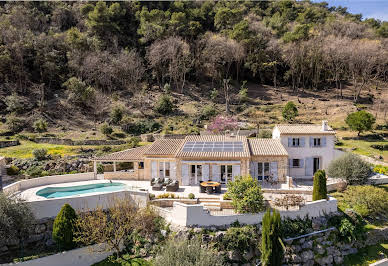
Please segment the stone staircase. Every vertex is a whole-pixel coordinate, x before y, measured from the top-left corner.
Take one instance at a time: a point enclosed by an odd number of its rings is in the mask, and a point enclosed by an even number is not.
[[[207,210],[212,211],[216,210],[217,211],[221,211],[221,205],[218,199],[200,199],[200,204],[203,205],[204,209]]]

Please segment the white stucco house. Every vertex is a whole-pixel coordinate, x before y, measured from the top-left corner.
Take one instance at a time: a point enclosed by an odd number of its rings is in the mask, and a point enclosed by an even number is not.
[[[195,185],[202,181],[217,181],[224,184],[240,175],[250,175],[261,182],[268,180],[286,181],[287,177],[312,180],[313,175],[317,169],[326,169],[337,153],[334,148],[335,136],[335,131],[327,125],[327,121],[323,121],[321,125],[309,124],[283,124],[274,126],[272,138],[249,138],[245,136],[227,135],[192,135],[177,139],[159,139],[149,145],[134,148],[94,158],[95,170],[98,162],[113,162],[113,172],[104,172],[104,179],[149,180],[153,178],[171,178],[177,180],[183,185]],[[130,162],[133,166],[132,170],[122,169],[121,165]]]
[[[319,169],[327,169],[331,161],[335,158],[338,153],[335,149],[335,131],[329,127],[327,121],[322,121],[322,125],[307,124],[300,125],[290,124],[276,125],[273,130],[272,138],[279,140],[288,152],[288,175],[295,178],[304,178],[311,179],[314,173]]]

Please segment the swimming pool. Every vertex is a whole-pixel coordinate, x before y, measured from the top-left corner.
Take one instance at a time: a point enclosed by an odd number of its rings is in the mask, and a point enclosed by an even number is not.
[[[110,192],[119,191],[124,189],[126,185],[122,183],[116,182],[106,183],[91,184],[75,186],[63,187],[47,187],[40,190],[36,192],[36,195],[47,198],[58,198],[71,196],[89,193],[102,192]]]

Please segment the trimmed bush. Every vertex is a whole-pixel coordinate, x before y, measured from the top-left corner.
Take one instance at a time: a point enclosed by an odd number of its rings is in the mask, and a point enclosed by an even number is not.
[[[189,193],[188,196],[189,199],[195,199],[195,195],[193,193]]]
[[[265,214],[264,214],[262,222],[262,232],[261,259],[262,265],[266,266],[271,265],[281,265],[284,257],[283,247],[281,241],[282,230],[281,227],[281,218],[279,212],[273,209],[272,216],[269,208]]]
[[[326,178],[326,174],[324,170],[319,170],[314,174],[313,185],[313,201],[324,199],[327,199],[327,195]]]
[[[349,185],[358,184],[364,184],[372,172],[371,165],[364,161],[357,155],[350,153],[348,153],[334,160],[329,164],[328,171],[328,176],[334,178],[340,178],[346,181]]]
[[[167,115],[172,113],[175,107],[169,95],[163,94],[158,100],[154,108],[155,112],[156,112],[163,115]]]
[[[10,167],[6,169],[7,175],[13,176],[11,175],[16,175],[18,174],[20,170],[17,166],[13,165],[10,166]]]
[[[46,132],[47,130],[47,123],[46,121],[42,119],[38,119],[38,120],[34,122],[33,127],[36,132],[41,133]]]
[[[73,240],[74,234],[74,227],[77,216],[75,210],[68,204],[64,204],[54,221],[53,227],[52,238],[57,244],[60,249],[69,250],[75,247],[75,244]]]
[[[261,138],[272,138],[272,132],[269,130],[259,130],[259,134],[258,137]]]
[[[234,181],[229,181],[227,187],[228,187],[227,196],[232,200],[232,204],[235,210],[240,213],[257,213],[265,209],[265,205],[264,198],[262,193],[261,188],[257,180],[249,176],[236,176]]]
[[[112,134],[113,130],[111,126],[110,126],[106,123],[104,123],[101,127],[100,129],[101,133],[107,136],[110,136],[108,135]]]

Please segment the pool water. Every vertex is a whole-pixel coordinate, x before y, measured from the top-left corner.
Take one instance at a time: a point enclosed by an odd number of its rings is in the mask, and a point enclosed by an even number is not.
[[[105,183],[91,184],[75,186],[63,187],[47,187],[36,192],[36,195],[47,198],[58,198],[71,196],[89,193],[102,192],[110,192],[119,191],[124,189],[126,185],[122,183],[114,182],[110,183]]]

